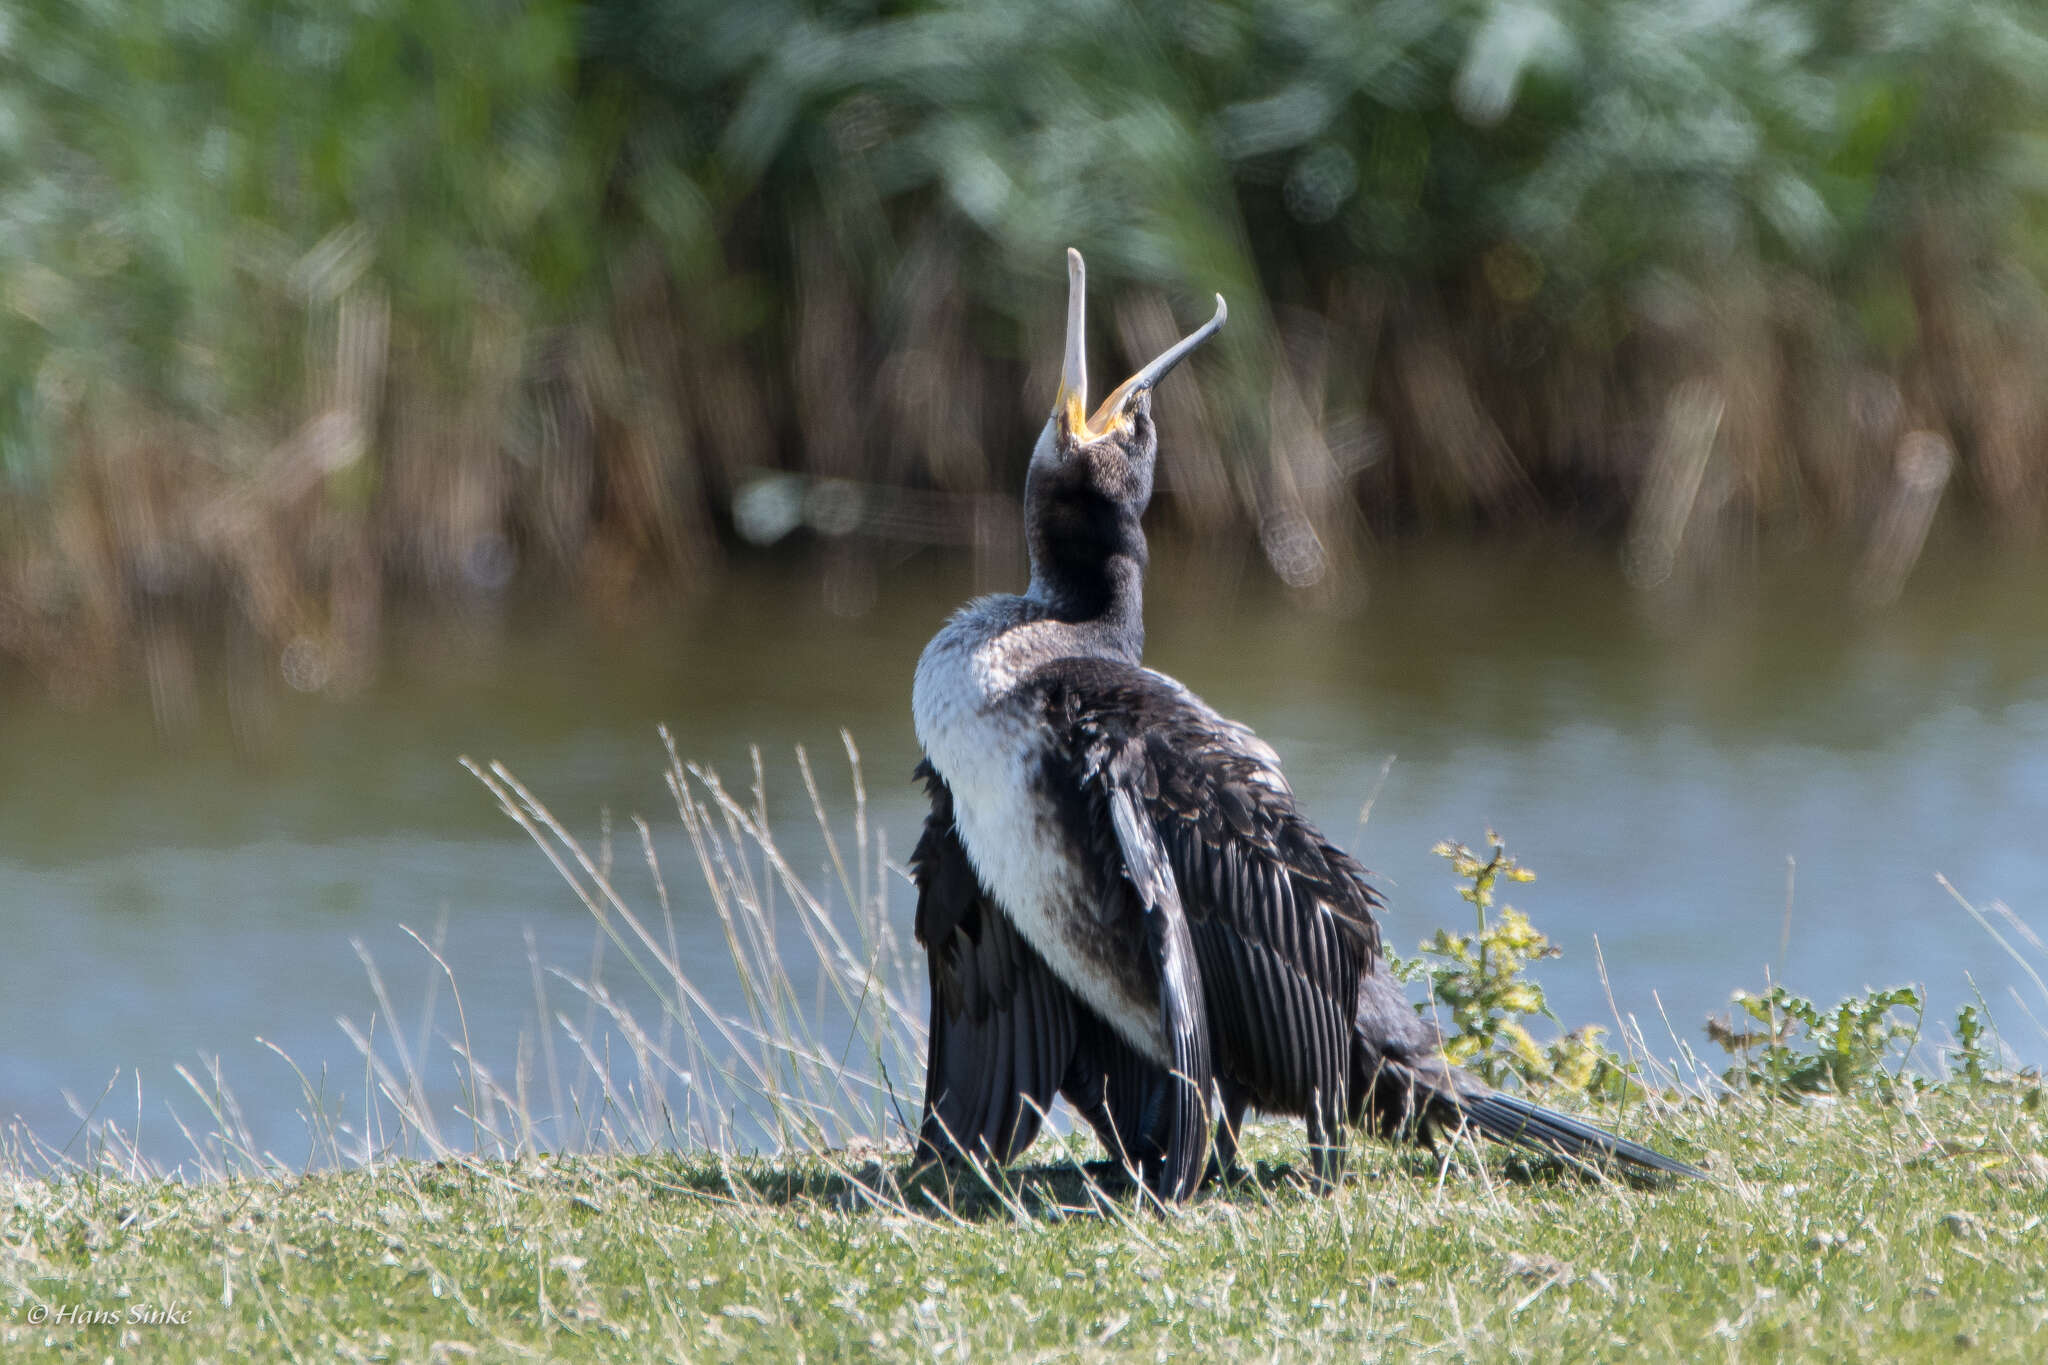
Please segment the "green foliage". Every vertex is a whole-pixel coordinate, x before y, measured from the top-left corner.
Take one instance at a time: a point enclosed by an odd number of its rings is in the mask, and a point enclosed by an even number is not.
[[[1442,927],[1422,945],[1417,960],[1390,959],[1402,979],[1427,981],[1431,998],[1417,1008],[1436,1019],[1443,1031],[1446,1056],[1498,1086],[1511,1076],[1525,1083],[1554,1084],[1576,1092],[1616,1095],[1628,1084],[1628,1066],[1599,1040],[1605,1030],[1590,1024],[1539,1044],[1525,1021],[1539,1017],[1557,1025],[1540,985],[1526,974],[1530,963],[1562,955],[1560,950],[1518,910],[1504,904],[1494,913],[1495,889],[1499,882],[1528,883],[1536,876],[1508,854],[1499,836],[1488,830],[1485,858],[1461,843],[1440,842],[1433,851],[1450,862],[1459,883],[1459,895],[1473,910],[1476,931],[1460,935]]]
[[[2000,152],[2005,129],[2039,127],[2048,88],[2048,39],[2032,6],[2008,2],[1963,9],[1916,0],[1846,6],[1828,1],[1686,11],[1655,0],[1578,0],[1522,11],[1475,3],[1309,7],[1264,0],[1189,5],[1068,0],[1023,11],[987,0],[823,7],[771,0],[738,17],[710,0],[602,0],[589,11],[595,67],[637,97],[668,102],[686,121],[648,144],[717,199],[759,190],[792,207],[838,205],[836,229],[852,237],[890,225],[865,215],[905,199],[988,234],[1026,270],[1067,240],[1097,241],[1118,272],[1185,286],[1204,265],[1249,279],[1248,243],[1262,260],[1325,274],[1348,263],[1427,275],[1460,272],[1506,242],[1489,271],[1503,293],[1569,307],[1577,291],[1653,260],[1691,272],[1736,255],[1825,260],[1899,230],[1897,190],[1963,182],[2009,198],[2036,188]]]
[[[1954,1042],[1941,1050],[1948,1082],[1972,1094],[1985,1095],[1998,1091],[2017,1096],[2025,1107],[2037,1111],[2044,1102],[2042,1073],[2036,1068],[2014,1070],[2005,1065],[1993,1021],[1981,1001],[1960,1006],[1953,1027]]]
[[[1427,982],[1430,998],[1416,1008],[1439,1021],[1447,1057],[1496,1085],[1512,1080],[1612,1098],[1623,1097],[1635,1083],[1635,1068],[1599,1041],[1604,1029],[1589,1024],[1540,1043],[1528,1025],[1536,1018],[1559,1023],[1528,967],[1562,952],[1516,908],[1494,904],[1499,884],[1535,880],[1490,829],[1484,857],[1462,843],[1440,842],[1433,851],[1450,862],[1475,920],[1474,932],[1461,934],[1440,927],[1413,960],[1387,955],[1400,980]],[[1923,1091],[1935,1082],[1906,1071],[1907,1057],[1921,1036],[1926,1001],[1921,990],[1907,985],[1846,998],[1827,1011],[1779,984],[1760,994],[1738,990],[1731,997],[1743,1021],[1708,1019],[1707,1034],[1738,1061],[1725,1075],[1730,1084],[1774,1096],[1864,1094],[1888,1100],[1902,1082]],[[2015,1077],[1999,1069],[1986,1013],[1967,1004],[1957,1014],[1949,1063],[1968,1086],[2018,1083],[2038,1098],[2038,1077]]]
[[[1952,1067],[1959,1068],[1964,1080],[1973,1086],[1986,1084],[1996,1063],[1995,1046],[1990,1042],[1987,1017],[1975,1005],[1965,1004],[1959,1008],[1954,1030],[1957,1043],[1948,1053]]]
[[[1709,1020],[1708,1036],[1739,1060],[1726,1075],[1731,1083],[1777,1095],[1868,1093],[1888,1098],[1900,1082],[1907,1054],[1920,1035],[1925,1006],[1924,994],[1916,987],[1903,986],[1846,998],[1828,1011],[1776,984],[1760,995],[1738,989],[1731,1000],[1758,1029],[1738,1029],[1733,1021]]]
[[[1641,1092],[1636,1067],[1600,1041],[1605,1029],[1590,1024],[1539,1042],[1529,1025],[1537,1018],[1558,1025],[1539,984],[1527,974],[1531,964],[1562,952],[1516,908],[1494,904],[1499,883],[1534,881],[1534,874],[1509,855],[1499,837],[1489,829],[1484,857],[1462,843],[1440,842],[1433,851],[1450,862],[1475,920],[1474,932],[1461,934],[1440,927],[1411,959],[1386,955],[1399,980],[1427,983],[1430,998],[1416,1007],[1439,1023],[1447,1057],[1496,1085],[1513,1081],[1613,1099]],[[1731,1084],[1771,1096],[1862,1095],[1889,1100],[1902,1083],[1923,1092],[1940,1083],[1907,1070],[1908,1057],[1921,1035],[1926,1001],[1921,989],[1905,986],[1848,997],[1826,1011],[1779,984],[1760,994],[1737,990],[1731,998],[1747,1028],[1731,1019],[1708,1019],[1708,1037],[1738,1060],[1724,1075]],[[1969,1088],[2018,1090],[2031,1106],[2042,1103],[2039,1074],[2016,1075],[2001,1068],[1987,1013],[1975,1005],[1963,1005],[1954,1023],[1955,1045],[1945,1050],[1951,1071]]]
[[[1535,875],[1512,860],[1496,835],[1488,831],[1489,856],[1482,858],[1461,843],[1441,842],[1432,851],[1452,864],[1460,896],[1472,907],[1477,931],[1460,935],[1442,927],[1421,946],[1433,1008],[1449,1011],[1444,1030],[1446,1055],[1496,1084],[1509,1072],[1541,1071],[1541,1052],[1521,1020],[1532,1015],[1554,1020],[1540,986],[1522,976],[1529,963],[1561,952],[1518,911],[1507,905],[1491,916],[1498,881],[1531,882]]]
[[[1510,329],[1526,383],[1544,384],[1544,356],[1604,367],[1614,350],[1771,275],[1802,288],[1803,341],[1892,356],[1915,341],[1910,253],[1917,234],[1936,230],[1971,273],[2040,244],[2041,182],[2016,140],[2048,135],[2048,24],[2023,0],[1963,7],[1922,0],[1689,8],[1655,0],[1578,0],[1532,8],[1475,3],[1306,6],[1275,0],[1008,5],[991,0],[826,6],[771,0],[737,16],[710,0],[603,0],[591,8],[592,66],[621,103],[630,202],[694,279],[729,264],[800,279],[799,253],[818,250],[880,330],[916,316],[905,295],[928,268],[946,271],[1004,339],[1044,314],[1062,245],[1081,243],[1101,277],[1167,291],[1199,309],[1213,288],[1234,300],[1229,360],[1208,383],[1247,435],[1263,428],[1281,308],[1313,314],[1361,347],[1399,343],[1421,324]],[[1403,402],[1364,373],[1333,375],[1332,414],[1388,420]],[[1453,337],[1491,409],[1497,375],[1478,336]],[[767,221],[782,231],[738,249],[726,226]],[[797,314],[759,309],[736,324],[770,333]]]
[[[480,8],[467,0],[343,6],[288,0],[218,0],[202,5],[117,5],[48,0],[10,8],[0,52],[0,232],[0,412],[30,419],[0,450],[0,475],[25,476],[68,452],[53,448],[74,401],[129,394],[209,423],[295,418],[306,321],[360,279],[377,282],[396,299],[399,318],[452,357],[492,314],[546,315],[583,291],[591,266],[592,229],[604,180],[575,110],[576,37],[583,7],[570,0],[529,0]]]

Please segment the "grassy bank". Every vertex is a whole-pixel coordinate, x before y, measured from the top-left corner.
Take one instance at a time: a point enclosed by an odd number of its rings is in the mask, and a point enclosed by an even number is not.
[[[1625,547],[1639,575],[1657,581],[1774,530],[1827,531],[1868,546],[1868,594],[1895,593],[1938,506],[2023,534],[2048,510],[2048,305],[2040,146],[2048,131],[2048,26],[2022,1],[1814,0],[1693,10],[1655,0],[1574,0],[1543,6],[1061,3],[1027,18],[996,0],[730,6],[694,0],[525,0],[349,10],[227,0],[196,18],[177,8],[24,5],[0,53],[0,650],[82,692],[141,670],[169,713],[218,649],[260,658],[306,689],[351,687],[375,664],[381,606],[404,593],[492,597],[515,581],[570,587],[600,611],[708,579],[726,546],[805,531],[860,571],[921,543],[1015,544],[1013,491],[1052,384],[1064,245],[1086,249],[1098,281],[1099,366],[1150,354],[1219,288],[1233,316],[1213,355],[1162,396],[1164,514],[1192,535],[1252,538],[1285,582],[1328,591],[1374,534],[1551,523]]]
[[[14,1182],[0,1196],[0,1350],[11,1359],[61,1358],[454,1360],[523,1358],[617,1360],[891,1357],[1408,1358],[1551,1360],[1792,1359],[1846,1361],[2033,1359],[2048,1312],[2048,1161],[2039,1111],[1956,1093],[1898,1105],[1737,1103],[1676,1108],[1632,1129],[1707,1163],[1719,1183],[1645,1192],[1522,1170],[1495,1152],[1447,1163],[1370,1147],[1336,1197],[1305,1194],[1298,1133],[1262,1127],[1257,1181],[1167,1218],[1095,1194],[1071,1165],[1024,1167],[1003,1201],[978,1191],[936,1202],[896,1184],[902,1159],[545,1158],[386,1165],[368,1171],[189,1185],[104,1178]],[[117,1314],[171,1308],[188,1318],[170,1326],[32,1324],[32,1311],[66,1304]]]

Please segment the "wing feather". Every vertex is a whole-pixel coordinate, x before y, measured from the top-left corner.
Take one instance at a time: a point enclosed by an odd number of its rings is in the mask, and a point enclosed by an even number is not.
[[[1080,1022],[1077,1004],[983,890],[954,826],[951,793],[925,763],[919,770],[931,793],[932,809],[910,865],[919,893],[915,932],[928,953],[931,1006],[924,1107],[918,1142],[920,1160],[968,1155],[1006,1163],[1020,1154],[1034,1138],[1073,1061]]]
[[[1160,1197],[1178,1201],[1189,1197],[1199,1185],[1206,1167],[1208,1132],[1207,1102],[1214,1078],[1204,982],[1170,858],[1145,803],[1157,796],[1153,774],[1144,764],[1142,750],[1127,747],[1119,751],[1089,753],[1082,772],[1092,775],[1115,838],[1117,869],[1102,869],[1101,887],[1107,893],[1127,882],[1143,917],[1146,943],[1159,984],[1160,1021],[1170,1059],[1160,1124],[1164,1147],[1157,1186]]]
[[[1165,1150],[1159,1128],[1166,1074],[1093,1016],[1025,941],[983,888],[955,828],[951,793],[927,762],[916,770],[927,786],[933,807],[909,864],[919,892],[915,929],[929,956],[930,1016],[924,1108],[918,1143],[919,1160],[951,1159],[964,1155],[1006,1163],[1021,1155],[1035,1137],[1056,1094],[1066,1097],[1110,1152],[1134,1163],[1158,1158]]]
[[[1216,1074],[1242,1086],[1264,1110],[1298,1113],[1342,1102],[1349,1089],[1349,1035],[1364,966],[1377,951],[1376,900],[1355,862],[1323,840],[1297,809],[1272,751],[1242,726],[1225,721],[1172,679],[1111,659],[1069,659],[1050,666],[1038,680],[1047,698],[1047,717],[1077,782],[1097,785],[1134,885],[1158,877],[1153,861],[1163,861],[1176,886],[1201,977]],[[1133,834],[1141,822],[1150,838]]]

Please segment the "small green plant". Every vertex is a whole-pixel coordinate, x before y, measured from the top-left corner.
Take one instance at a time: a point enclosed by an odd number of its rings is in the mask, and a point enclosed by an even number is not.
[[[1431,999],[1417,1008],[1439,1016],[1444,1025],[1446,1056],[1497,1086],[1512,1075],[1525,1083],[1561,1085],[1578,1091],[1610,1095],[1628,1084],[1628,1067],[1599,1040],[1604,1030],[1592,1024],[1563,1034],[1546,1044],[1538,1043],[1525,1021],[1538,1017],[1557,1023],[1540,985],[1525,974],[1531,962],[1561,956],[1561,951],[1517,909],[1502,904],[1495,913],[1495,889],[1501,881],[1529,883],[1536,875],[1508,854],[1499,836],[1489,829],[1484,857],[1462,843],[1440,842],[1433,851],[1450,862],[1459,881],[1459,895],[1474,909],[1475,932],[1461,935],[1442,928],[1421,945],[1419,959],[1391,959],[1398,976],[1428,981]]]
[[[1995,1045],[1989,1041],[1988,1018],[1975,1005],[1965,1004],[1959,1009],[1954,1028],[1957,1043],[1948,1050],[1951,1065],[1971,1086],[1981,1086],[1989,1080],[1996,1063]]]
[[[1902,1077],[1905,1056],[1921,1033],[1926,1001],[1920,988],[1905,985],[1848,997],[1827,1011],[1775,984],[1761,995],[1738,989],[1732,996],[1733,1006],[1760,1028],[1738,1028],[1733,1011],[1727,1020],[1709,1019],[1707,1036],[1739,1060],[1725,1075],[1730,1083],[1782,1096],[1867,1093],[1888,1098]],[[1981,1041],[1982,1021],[1969,1010],[1972,1040]]]
[[[1926,1087],[1957,1086],[1972,1093],[2001,1092],[2017,1097],[2025,1108],[2037,1111],[2043,1104],[2043,1079],[2039,1068],[2014,1069],[2006,1064],[2006,1057],[1991,1017],[1980,996],[1977,1003],[1960,1006],[1953,1025],[1954,1042],[1940,1050],[1946,1065],[1945,1079],[1926,1082]]]

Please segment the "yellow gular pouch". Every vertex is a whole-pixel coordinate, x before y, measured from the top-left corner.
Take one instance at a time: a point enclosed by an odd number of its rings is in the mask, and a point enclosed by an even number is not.
[[[1124,411],[1111,409],[1114,400],[1120,408],[1121,389],[1090,418],[1086,413],[1083,396],[1070,390],[1064,397],[1062,405],[1068,431],[1074,444],[1079,445],[1089,444],[1112,435],[1126,433],[1130,428],[1130,420]]]

